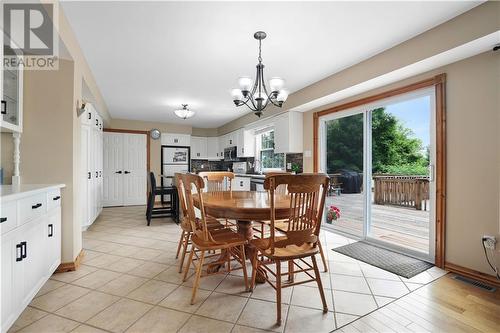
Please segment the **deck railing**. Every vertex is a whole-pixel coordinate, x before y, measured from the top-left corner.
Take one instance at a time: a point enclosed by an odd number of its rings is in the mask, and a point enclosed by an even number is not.
[[[413,176],[391,175],[373,175],[374,185],[374,204],[384,205],[387,204],[408,207],[412,207],[418,210],[427,210],[429,197],[429,177],[425,176]]]

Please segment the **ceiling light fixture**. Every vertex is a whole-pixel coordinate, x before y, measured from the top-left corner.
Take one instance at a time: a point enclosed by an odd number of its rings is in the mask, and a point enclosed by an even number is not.
[[[192,118],[190,117],[194,116],[195,112],[188,109],[188,104],[182,104],[182,109],[180,109],[174,110],[175,115],[180,118],[185,119]]]
[[[265,84],[263,70],[265,65],[262,63],[261,50],[261,41],[267,37],[266,33],[262,31],[259,31],[254,34],[254,38],[259,41],[259,53],[256,78],[255,82],[252,82],[252,79],[248,77],[240,77],[238,81],[241,89],[233,89],[231,93],[236,106],[247,105],[259,118],[262,114],[262,112],[270,102],[277,107],[282,107],[288,96],[288,92],[283,89],[284,84],[284,80],[278,77],[271,78],[269,82],[270,90],[271,90],[269,94]]]

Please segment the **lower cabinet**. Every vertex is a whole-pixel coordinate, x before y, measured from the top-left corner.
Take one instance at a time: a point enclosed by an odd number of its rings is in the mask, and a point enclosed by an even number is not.
[[[250,191],[250,182],[251,178],[247,177],[240,177],[236,176],[232,181],[232,186],[231,186],[233,191]]]
[[[26,208],[19,205],[20,200],[30,200],[30,196],[17,200],[17,208],[20,214],[22,209],[30,209],[41,203],[39,209],[44,209],[30,220],[20,220],[14,221],[17,227],[6,232],[2,228],[1,243],[1,333],[6,332],[31,301],[39,290],[50,277],[61,262],[61,204],[54,204],[54,198],[60,202],[60,193],[52,191],[44,193],[46,200],[40,201],[40,195],[31,197],[37,201],[36,205]]]

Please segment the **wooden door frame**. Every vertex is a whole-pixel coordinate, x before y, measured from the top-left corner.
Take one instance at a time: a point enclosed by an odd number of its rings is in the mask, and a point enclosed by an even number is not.
[[[148,131],[137,130],[121,129],[108,128],[104,128],[103,131],[106,132],[122,133],[135,134],[142,134],[146,135],[147,139],[147,148],[146,146],[147,152],[147,161],[146,159],[147,167],[147,172],[149,176],[150,168],[150,144],[151,146],[150,139],[150,132]]]
[[[319,118],[329,114],[360,106],[391,97],[400,95],[425,88],[434,87],[435,92],[436,124],[436,205],[435,238],[435,264],[437,267],[444,268],[445,262],[445,236],[446,214],[446,98],[445,94],[446,74],[442,73],[431,78],[408,85],[346,103],[324,110],[313,113],[313,171],[318,173],[319,167]]]

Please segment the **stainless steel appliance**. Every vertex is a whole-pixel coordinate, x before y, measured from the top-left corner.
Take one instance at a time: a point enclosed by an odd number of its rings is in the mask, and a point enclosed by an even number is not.
[[[236,146],[232,146],[224,149],[224,161],[232,161],[237,160],[237,148]]]
[[[252,191],[263,192],[267,191],[264,188],[264,181],[265,179],[261,177],[257,178],[252,176],[250,184],[250,190]]]

